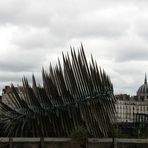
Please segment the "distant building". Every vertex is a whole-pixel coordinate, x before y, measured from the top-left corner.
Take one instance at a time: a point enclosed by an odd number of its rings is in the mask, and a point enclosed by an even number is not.
[[[138,90],[137,89],[137,94],[138,95],[134,96],[129,97],[131,96],[126,94],[117,95],[115,96],[117,100],[115,106],[116,104],[116,108],[117,114],[116,113],[117,121],[118,122],[133,122],[138,119],[134,119],[137,117],[141,114],[142,115],[147,115],[148,113],[148,87],[146,75],[145,77],[144,84],[140,86]]]
[[[9,94],[12,90],[13,89],[9,86],[4,86],[6,87],[2,90],[2,94],[1,101],[11,107],[12,105],[11,100],[10,102],[11,97],[8,97]],[[21,95],[23,91],[22,88],[23,87],[18,86],[20,87],[15,87],[15,89],[18,93],[19,90],[19,95]]]
[[[137,89],[137,94],[136,96],[132,96],[125,94],[115,95],[116,99],[117,100],[115,104],[116,110],[116,116],[117,122],[127,122],[131,123],[138,120],[141,120],[146,117],[147,121],[148,119],[148,87],[146,75],[145,77],[144,84],[140,86],[138,90]],[[6,85],[2,92],[2,97],[0,99],[3,102],[8,105],[12,106],[10,99],[10,97],[8,97],[9,92],[11,92],[11,87]],[[22,87],[15,87],[16,91],[19,91],[19,95],[23,94],[24,93],[24,89],[23,91]],[[23,98],[23,95],[22,96]]]
[[[11,105],[7,97],[7,95],[10,91],[11,93],[11,87],[9,86],[5,86],[5,87],[2,91],[2,97],[1,101],[6,104]]]

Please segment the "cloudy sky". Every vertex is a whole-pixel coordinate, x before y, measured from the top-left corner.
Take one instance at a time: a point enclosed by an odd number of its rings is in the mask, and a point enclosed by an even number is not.
[[[30,79],[32,74],[34,72],[39,84],[41,77],[41,72],[42,66],[48,68],[49,63],[56,63],[58,57],[61,57],[61,51],[65,53],[70,50],[70,46],[78,48],[82,42],[85,48],[86,54],[89,60],[91,52],[94,57],[102,68],[104,68],[114,85],[115,93],[126,93],[134,95],[141,84],[143,84],[145,71],[148,73],[148,0],[69,0],[0,0],[0,89],[11,83],[20,84],[22,76],[26,76]]]

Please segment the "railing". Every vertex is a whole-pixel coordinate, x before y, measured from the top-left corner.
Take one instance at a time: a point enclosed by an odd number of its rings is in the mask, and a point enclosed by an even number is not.
[[[55,144],[64,143],[62,144],[68,143],[72,143],[73,140],[70,138],[42,138],[44,137],[38,138],[23,137],[19,138],[21,137],[14,138],[10,137],[1,137],[0,140],[0,148],[5,146],[5,145],[10,148],[16,147],[14,146],[19,143],[20,145],[25,143],[26,144],[36,144],[41,147],[39,148],[44,148],[44,144],[48,144],[52,145],[52,143]],[[120,138],[88,138],[88,142],[89,148],[91,148],[93,144],[97,144],[99,147],[99,144],[104,144],[104,147],[107,148],[110,146],[105,146],[106,144],[111,145],[114,147],[112,148],[116,148],[121,144],[125,144],[123,145],[130,144],[147,144],[148,147],[148,139],[136,139]],[[58,148],[58,147],[59,146],[55,147]],[[77,145],[76,148],[78,147]]]

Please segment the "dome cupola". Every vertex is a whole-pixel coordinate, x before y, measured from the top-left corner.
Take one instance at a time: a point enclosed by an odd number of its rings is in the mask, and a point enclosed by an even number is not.
[[[145,99],[143,100],[148,99],[148,90],[147,77],[145,73],[145,75],[144,84],[140,86],[137,92],[137,93],[138,98]]]

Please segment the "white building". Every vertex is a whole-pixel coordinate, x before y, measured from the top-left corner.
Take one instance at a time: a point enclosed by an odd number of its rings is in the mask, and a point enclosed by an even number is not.
[[[135,119],[135,115],[138,114],[148,114],[148,87],[146,75],[145,77],[144,84],[140,86],[138,90],[137,91],[137,95],[135,96],[130,97],[129,95],[125,94],[118,95],[114,96],[117,98],[116,105],[115,103],[117,114],[116,112],[117,122],[133,122]]]

